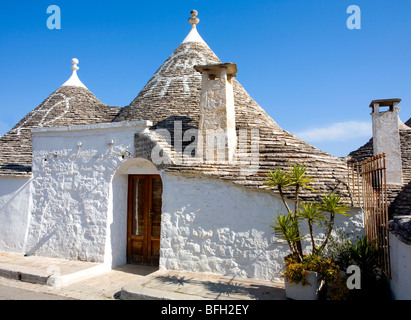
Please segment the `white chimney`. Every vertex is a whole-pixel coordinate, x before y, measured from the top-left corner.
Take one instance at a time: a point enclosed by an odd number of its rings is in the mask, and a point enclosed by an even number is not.
[[[200,99],[200,113],[199,130],[203,137],[203,150],[198,150],[200,155],[205,151],[207,163],[210,159],[217,159],[219,163],[221,159],[221,151],[223,148],[223,157],[227,163],[234,161],[237,144],[237,140],[235,118],[234,98],[232,80],[236,76],[237,70],[237,66],[233,63],[219,63],[221,64],[199,65],[194,67],[198,72],[202,73],[202,81]],[[215,144],[218,139],[217,148],[211,151],[210,146]],[[211,136],[213,132],[217,135],[213,139]]]
[[[373,100],[370,105],[372,109],[373,147],[374,155],[385,153],[386,155],[386,174],[387,184],[403,184],[402,175],[402,165],[401,150],[399,130],[399,113],[400,109],[398,105],[401,99],[384,99],[382,100]],[[384,111],[380,109],[382,107],[388,107],[388,109]]]

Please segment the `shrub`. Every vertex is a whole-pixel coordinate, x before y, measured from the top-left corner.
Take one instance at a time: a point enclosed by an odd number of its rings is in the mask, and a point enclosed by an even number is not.
[[[384,299],[390,299],[391,296],[387,278],[380,267],[378,261],[378,252],[375,241],[370,240],[366,236],[362,237],[357,237],[354,243],[347,238],[342,241],[332,241],[329,249],[326,255],[331,259],[344,271],[351,265],[355,265],[359,267],[361,276],[361,289],[353,289],[346,292],[346,299],[353,300]],[[348,277],[345,277],[345,282]]]
[[[306,168],[302,165],[295,164],[287,170],[289,171],[283,171],[282,169],[278,169],[273,172],[269,171],[265,184],[265,188],[277,188],[283,203],[287,212],[279,214],[273,218],[275,224],[270,226],[276,235],[282,239],[286,240],[291,250],[291,254],[297,258],[298,262],[302,260],[304,253],[302,249],[301,241],[305,235],[300,233],[300,224],[301,220],[306,220],[309,227],[309,234],[312,246],[312,253],[319,255],[324,250],[331,235],[333,229],[336,214],[348,216],[347,212],[351,209],[342,199],[341,195],[333,192],[327,195],[322,195],[319,202],[303,203],[300,210],[299,192],[304,188],[316,191],[307,184],[314,182],[314,177],[308,175]],[[316,245],[314,238],[313,228],[313,224],[322,225],[328,226],[325,231],[326,236],[321,245]],[[294,188],[294,211],[289,206],[283,190],[290,187]]]
[[[338,277],[339,273],[339,267],[329,258],[325,258],[315,254],[308,254],[310,255],[305,255],[301,261],[294,255],[290,255],[285,258],[285,264],[286,268],[283,275],[288,282],[293,283],[300,283],[303,285],[307,285],[307,276],[308,272],[317,272],[321,280],[332,281]]]

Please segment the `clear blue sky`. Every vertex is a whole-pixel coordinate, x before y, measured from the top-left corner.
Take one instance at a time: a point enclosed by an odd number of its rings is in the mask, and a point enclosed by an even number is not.
[[[311,0],[231,1],[131,1],[22,0],[17,2],[2,1],[0,13],[0,53],[1,63],[0,94],[0,135],[2,135],[69,78],[72,57],[79,58],[79,78],[102,102],[114,106],[126,106],[131,102],[158,68],[182,41],[191,29],[188,20],[192,9],[198,10],[200,21],[197,29],[203,38],[223,62],[236,62],[239,68],[237,79],[253,97],[281,127],[325,151],[337,156],[343,156],[367,142],[371,135],[370,100],[386,98],[402,97],[400,117],[405,123],[411,116],[411,0]],[[348,18],[347,7],[354,4],[361,8],[361,30],[349,30],[345,24]],[[46,11],[49,5],[58,5],[61,10],[61,30],[49,30],[46,23],[49,16]]]

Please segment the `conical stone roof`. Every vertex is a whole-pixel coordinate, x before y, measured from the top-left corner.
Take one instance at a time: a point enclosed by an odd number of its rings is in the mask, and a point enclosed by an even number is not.
[[[195,65],[222,63],[206,43],[198,42],[185,42],[180,45],[155,73],[131,104],[123,109],[113,121],[126,121],[146,119],[154,120],[155,128],[159,127],[164,128],[172,127],[175,120],[179,118],[191,126],[197,127],[199,118],[199,109],[201,85],[201,74],[194,69]],[[234,78],[234,94],[238,125],[242,127],[254,126],[259,127],[263,125],[279,129],[279,127],[249,95],[239,83]],[[258,120],[251,117],[258,115]]]
[[[29,113],[13,128],[10,131],[0,138],[0,176],[9,175],[30,175],[32,162],[32,138],[31,129],[41,127],[54,127],[78,125],[91,124],[110,122],[119,111],[119,107],[110,107],[103,103],[80,82],[77,77],[76,70],[73,69],[73,76],[64,84],[50,95],[37,107]]]
[[[260,138],[259,145],[259,173],[247,176],[240,174],[240,166],[230,165],[209,165],[203,164],[177,165],[167,168],[168,172],[174,172],[215,176],[249,187],[260,188],[264,185],[265,173],[276,168],[287,168],[294,163],[301,163],[307,166],[310,173],[319,179],[312,185],[321,193],[327,193],[334,189],[338,189],[348,196],[346,181],[347,166],[344,160],[330,155],[302,141],[279,126],[250,96],[234,77],[233,86],[237,130],[244,129],[258,129]],[[198,128],[201,85],[201,74],[194,69],[195,65],[222,63],[200,36],[196,34],[197,30],[194,27],[186,38],[160,67],[134,100],[119,113],[113,121],[150,120],[154,125],[152,129],[163,128],[168,129],[172,135],[175,121],[182,121],[183,129]],[[302,197],[311,200],[315,195],[308,190]]]

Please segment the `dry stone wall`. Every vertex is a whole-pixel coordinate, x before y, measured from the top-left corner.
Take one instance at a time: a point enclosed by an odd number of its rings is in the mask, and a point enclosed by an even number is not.
[[[145,130],[146,122],[137,122],[132,124],[106,124],[49,129],[39,129],[34,132],[33,151],[32,208],[25,251],[30,254],[100,262],[107,261],[109,252],[111,212],[112,205],[111,184],[113,176],[120,165],[134,156],[134,136],[136,132]]]
[[[28,220],[28,213],[30,209],[30,187],[31,179],[22,177],[8,177],[0,176],[0,251],[4,252],[23,253]]]
[[[265,190],[252,190],[223,180],[171,174],[166,172],[162,176],[164,185],[162,227],[161,236],[160,268],[186,271],[215,273],[230,276],[271,280],[279,280],[283,269],[283,256],[289,253],[287,243],[275,237],[270,226],[275,215],[284,211],[280,197]],[[362,233],[362,216],[360,211],[354,209],[352,218],[337,217],[336,226],[358,235]],[[309,247],[308,241],[304,246]]]

